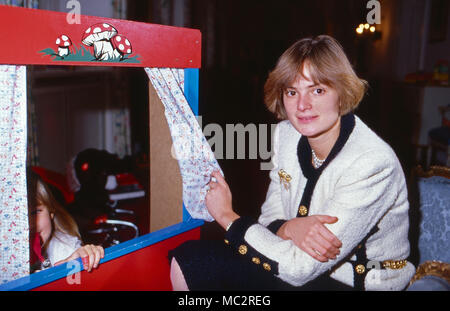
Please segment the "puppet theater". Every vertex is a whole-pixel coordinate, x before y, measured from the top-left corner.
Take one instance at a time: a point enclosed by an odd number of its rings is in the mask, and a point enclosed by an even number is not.
[[[82,15],[80,24],[67,24],[65,13],[0,5],[0,38],[2,45],[0,52],[0,142],[1,148],[0,167],[1,175],[0,208],[0,291],[89,290],[171,290],[167,252],[188,239],[199,239],[201,224],[212,220],[203,203],[210,172],[220,168],[195,118],[198,113],[198,83],[201,58],[201,34],[198,30]],[[149,106],[149,128],[150,150],[149,187],[145,191],[149,197],[150,232],[105,249],[105,255],[95,273],[84,272],[80,259],[31,274],[29,270],[30,253],[26,179],[27,125],[26,65],[67,66],[100,66],[139,67],[146,72],[149,79],[149,103],[141,103]]]

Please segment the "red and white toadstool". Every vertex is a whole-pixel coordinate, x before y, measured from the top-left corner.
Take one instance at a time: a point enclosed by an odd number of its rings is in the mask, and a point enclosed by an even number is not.
[[[114,56],[117,58],[123,59],[125,55],[133,53],[132,52],[132,47],[130,41],[124,36],[120,34],[119,34],[114,37],[113,37],[111,41],[115,49],[114,52]]]
[[[94,55],[97,60],[108,60],[114,57],[114,49],[112,45],[110,40],[117,34],[117,30],[112,26],[106,23],[98,23],[88,28],[85,32],[82,38],[82,43],[88,46],[94,46]]]
[[[70,54],[70,50],[69,50],[72,43],[69,37],[65,35],[62,35],[57,38],[56,43],[58,47],[58,55],[63,58],[68,55]]]

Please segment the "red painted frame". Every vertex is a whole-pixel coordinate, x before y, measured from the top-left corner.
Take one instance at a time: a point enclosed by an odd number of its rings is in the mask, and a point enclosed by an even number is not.
[[[26,64],[55,65],[146,67],[201,68],[201,35],[200,30],[151,24],[131,21],[81,15],[81,24],[69,24],[66,19],[67,13],[34,9],[22,8],[0,5],[0,64]],[[56,39],[63,34],[69,37],[76,46],[81,46],[81,39],[87,28],[99,23],[107,23],[114,26],[120,34],[124,35],[132,42],[133,50],[132,55],[139,55],[140,63],[113,63],[105,61],[84,61],[80,62],[62,61],[54,61],[50,57],[38,52],[48,48],[57,49]]]

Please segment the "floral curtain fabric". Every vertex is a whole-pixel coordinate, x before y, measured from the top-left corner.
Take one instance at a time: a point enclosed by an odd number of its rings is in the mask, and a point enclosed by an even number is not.
[[[22,7],[33,8],[37,9],[38,8],[39,0],[0,0],[0,4],[7,5],[19,6]]]
[[[29,274],[29,250],[28,233],[29,229],[28,220],[26,177],[27,139],[34,139],[30,137],[27,138],[27,127],[34,127],[30,122],[27,126],[27,111],[33,111],[33,109],[27,109],[27,72],[25,66],[18,66],[0,65],[0,170],[1,174],[0,189],[0,284],[16,279]],[[38,9],[39,0],[0,0],[0,5],[10,5]]]
[[[208,221],[214,220],[205,207],[205,197],[211,173],[216,169],[222,172],[216,159],[185,97],[184,92],[184,69],[156,68],[144,68],[165,109],[165,114],[170,130],[173,143],[172,154],[178,161],[181,173],[183,186],[183,201],[186,208],[192,218],[201,219]]]
[[[28,109],[27,110],[28,118],[28,122],[27,126],[28,134],[27,164],[30,165],[39,165],[38,148],[37,144],[36,131],[36,121],[34,105],[32,98],[31,93],[32,71],[27,71],[27,83],[28,87],[27,98]],[[0,0],[0,5],[7,5],[30,8],[38,9],[39,5],[39,0]]]
[[[0,283],[4,283],[29,274],[29,253],[28,230],[29,232],[26,180],[27,113],[26,90],[26,66],[10,66],[2,65],[0,69],[0,170],[1,174],[0,179]]]

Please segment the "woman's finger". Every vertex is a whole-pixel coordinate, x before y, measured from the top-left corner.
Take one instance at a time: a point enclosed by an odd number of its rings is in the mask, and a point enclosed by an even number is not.
[[[321,247],[320,247],[315,243],[313,239],[308,239],[308,242],[304,239],[296,240],[298,239],[293,239],[294,244],[310,256],[315,259],[321,262],[327,262],[328,260],[329,259],[324,256],[323,256],[320,250]]]
[[[323,225],[322,224],[319,228],[319,232],[325,239],[331,243],[337,248],[343,247],[342,246],[342,242],[327,228]]]
[[[314,215],[320,222],[330,224],[336,223],[338,220],[338,218],[334,216],[324,215]]]
[[[327,260],[329,259],[327,255],[327,250],[319,243],[315,240],[309,240],[308,243],[311,248],[320,255],[327,258]]]
[[[312,248],[319,252],[322,255],[328,258],[329,259],[336,259],[336,257],[339,252],[339,250],[321,236],[317,235],[310,241],[309,242]]]
[[[312,247],[307,247],[305,250],[310,256],[317,260],[321,262],[327,262],[328,260],[328,258],[327,258],[320,253],[321,252]]]
[[[319,231],[322,236],[329,241],[335,246],[339,248],[342,246],[342,242],[324,225],[325,223],[330,224],[336,223],[338,220],[338,218],[333,216],[325,215],[316,215],[312,217],[314,217],[321,222],[321,226],[319,227]]]
[[[321,253],[327,256],[331,259],[335,259],[335,258],[339,253],[339,248],[337,247],[323,236],[320,229],[320,225],[319,230],[315,231],[317,232],[313,237],[316,243],[317,243],[322,247],[325,249],[325,253]]]
[[[225,179],[224,178],[221,174],[220,171],[216,170],[218,171],[214,171],[211,176],[215,178],[216,178],[217,182],[217,183],[221,184],[226,183]]]

